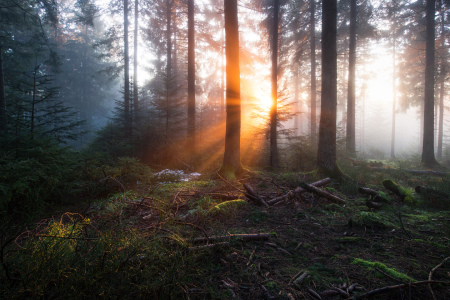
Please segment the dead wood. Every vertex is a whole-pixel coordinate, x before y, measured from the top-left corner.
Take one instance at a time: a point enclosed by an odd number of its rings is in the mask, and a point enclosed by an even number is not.
[[[298,187],[291,191],[290,191],[286,194],[267,201],[267,204],[272,205],[273,205],[281,201],[286,200],[294,194],[297,195],[307,192],[307,190],[303,188],[299,187]],[[310,184],[311,186],[318,187],[323,186],[331,182],[331,180],[330,178],[326,178],[321,180]]]
[[[368,199],[366,202],[366,206],[369,208],[374,209],[378,209],[382,208],[382,203],[372,201],[368,201]]]
[[[196,243],[213,242],[222,240],[233,239],[231,238],[238,239],[243,241],[256,240],[267,240],[273,235],[269,233],[259,233],[257,234],[233,234],[222,236],[211,236],[208,238],[204,237],[196,238],[191,242]]]
[[[414,175],[422,175],[437,176],[442,177],[446,176],[450,174],[449,172],[443,172],[427,170],[416,170],[406,169],[408,170],[403,170],[401,171],[405,171]],[[368,169],[378,171],[400,171],[401,169],[390,168],[380,167],[371,167]]]
[[[383,196],[377,191],[369,188],[361,187],[357,190],[361,193],[364,194],[371,196],[371,200],[375,202],[389,203],[390,201],[389,199]]]
[[[450,285],[450,282],[439,281],[427,280],[428,281],[423,281],[413,282],[402,284],[392,286],[388,286],[372,290],[368,292],[358,296],[355,298],[358,299],[367,298],[385,292],[394,290],[399,289],[410,286],[414,286],[424,284],[438,283]]]
[[[346,203],[346,201],[332,194],[325,191],[321,190],[316,187],[309,184],[303,183],[302,182],[301,187],[304,189],[330,201],[335,203],[344,204]]]
[[[243,185],[247,193],[245,193],[245,195],[253,200],[254,200],[259,204],[266,207],[269,207],[269,205],[255,192],[249,184],[244,183]]]
[[[439,264],[431,270],[429,274],[428,281],[432,281],[432,276],[435,271],[439,268],[444,265],[446,261],[450,259],[450,257],[447,257]],[[436,300],[436,298],[433,291],[431,287],[431,284],[429,284],[429,289],[432,295],[434,300]]]
[[[427,195],[434,195],[447,198],[450,198],[450,195],[447,194],[443,192],[439,191],[435,189],[424,186],[417,186],[416,185],[415,190],[418,194]]]
[[[191,247],[190,246],[189,251],[193,251],[205,249],[209,249],[214,248],[220,246],[228,246],[231,244],[228,242],[217,242],[219,243],[203,245]]]

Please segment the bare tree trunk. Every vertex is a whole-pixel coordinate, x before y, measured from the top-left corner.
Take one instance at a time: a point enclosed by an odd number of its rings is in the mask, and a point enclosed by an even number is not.
[[[446,68],[446,64],[447,62],[443,54],[441,57],[440,84],[439,108],[438,140],[437,151],[437,158],[442,160],[443,141],[443,137],[444,103],[445,86]],[[444,11],[445,10],[441,9],[441,38],[440,36],[441,42],[441,47],[444,48],[445,46],[445,40]]]
[[[311,74],[311,87],[310,94],[311,100],[310,98],[311,104],[310,102],[311,118],[310,123],[311,129],[311,144],[315,147],[317,130],[316,127],[316,68],[316,61],[315,30],[315,0],[310,0],[310,52]]]
[[[397,97],[396,76],[396,36],[395,38],[396,22],[395,12],[394,10],[393,27],[394,25],[393,38],[393,76],[392,80],[393,92],[392,116],[391,141],[391,154],[390,152],[391,159],[395,159],[395,130],[396,124],[395,126],[396,116],[396,101]]]
[[[319,130],[319,137],[317,161],[318,168],[330,175],[334,177],[338,171],[336,160],[336,131],[337,87],[337,57],[336,46],[337,24],[337,0],[323,0],[322,5],[322,75],[321,106],[321,112]]]
[[[169,130],[170,124],[170,105],[169,105],[171,93],[172,67],[172,29],[171,25],[172,21],[171,16],[172,18],[172,10],[173,0],[166,0],[166,37],[167,47],[166,52],[167,57],[166,78],[166,95],[165,104],[166,108],[165,129],[165,143],[167,147],[168,141]]]
[[[223,43],[223,49],[221,52],[222,67],[221,90],[221,103],[220,107],[221,117],[221,121],[225,113],[225,76],[226,74],[224,57],[225,55],[225,30],[222,31]]]
[[[426,57],[425,80],[424,114],[424,127],[422,155],[422,162],[426,168],[432,168],[438,164],[435,158],[434,151],[434,76],[435,54],[435,0],[427,0],[426,27]]]
[[[348,87],[347,110],[347,120],[346,143],[346,148],[350,155],[355,155],[356,148],[355,127],[355,90],[356,68],[356,21],[357,9],[356,0],[351,0],[350,17],[350,35],[349,48]]]
[[[280,5],[279,0],[274,0],[273,7],[273,13],[272,36],[272,72],[271,77],[272,99],[272,103],[270,113],[270,168],[279,168],[279,159],[277,143],[277,122],[278,118],[277,111],[277,98],[278,64],[278,41],[279,19],[279,7]]]
[[[239,55],[239,41],[238,18],[237,0],[228,0],[224,1],[225,23],[226,49],[226,130],[224,158],[222,166],[219,173],[229,178],[234,178],[243,171],[240,160],[240,140],[241,118],[240,80]]]
[[[129,69],[129,52],[128,29],[128,0],[124,0],[124,107],[125,129],[127,134],[129,134],[131,130],[130,125],[130,92]]]
[[[138,66],[138,29],[139,7],[139,0],[135,0],[135,6],[134,39],[134,64],[133,69],[134,73],[133,78],[134,85],[133,86],[133,106],[135,114],[138,112],[139,103],[138,94],[138,74],[137,70]]]
[[[294,119],[294,136],[298,136],[299,134],[299,90],[298,86],[299,82],[299,68],[297,63],[295,63],[294,70],[294,110],[295,114]]]
[[[195,124],[196,120],[195,111],[195,50],[195,45],[194,10],[194,0],[188,0],[188,81],[188,134],[188,147],[192,155],[195,153],[195,130],[196,132]]]
[[[40,66],[41,65],[37,65],[37,61],[35,67],[33,74],[33,82],[32,101],[31,113],[30,126],[30,132],[31,140],[35,139],[34,138],[35,117],[36,103],[36,99],[37,81],[36,83],[37,72]]]
[[[6,132],[6,103],[4,87],[3,61],[1,37],[0,35],[0,135]]]

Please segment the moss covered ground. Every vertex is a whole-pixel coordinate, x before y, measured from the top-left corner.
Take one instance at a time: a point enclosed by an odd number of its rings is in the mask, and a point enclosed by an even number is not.
[[[0,274],[0,298],[9,299],[291,299],[333,299],[357,299],[370,291],[389,286],[408,285],[373,294],[369,299],[433,299],[429,284],[414,285],[418,281],[428,280],[430,271],[450,256],[450,200],[435,196],[423,197],[411,192],[415,200],[412,206],[381,186],[382,180],[391,179],[404,188],[413,191],[415,184],[443,190],[450,189],[450,179],[443,177],[413,176],[404,172],[375,172],[363,169],[342,169],[356,181],[352,182],[332,182],[325,190],[347,201],[345,205],[337,204],[309,193],[294,197],[280,205],[264,208],[244,197],[242,183],[250,184],[259,195],[267,200],[289,192],[302,182],[310,183],[321,179],[314,173],[270,173],[262,171],[247,173],[237,180],[227,183],[213,175],[200,177],[193,181],[157,182],[139,185],[101,199],[80,202],[69,209],[60,207],[35,223],[16,227],[2,233],[1,255],[3,270]],[[450,299],[450,259],[433,272],[431,279],[447,283],[434,283],[430,285],[436,299]],[[367,196],[358,193],[358,186],[366,186],[385,193],[392,201],[376,211],[365,206]],[[235,238],[234,234],[270,233],[268,240]],[[204,236],[211,241],[199,245],[193,239]],[[213,236],[226,236],[222,240],[213,241]]]

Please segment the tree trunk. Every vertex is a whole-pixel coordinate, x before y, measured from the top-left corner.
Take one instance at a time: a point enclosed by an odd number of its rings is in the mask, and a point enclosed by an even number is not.
[[[195,109],[195,43],[194,12],[194,0],[188,0],[188,80],[188,129],[188,147],[191,154],[195,154],[195,130],[196,132],[195,124],[196,120]]]
[[[239,55],[239,42],[238,17],[237,0],[228,0],[224,2],[225,21],[226,49],[226,125],[225,148],[223,163],[219,173],[228,178],[234,178],[243,171],[240,160],[240,140],[241,118],[240,80]]]
[[[395,130],[396,124],[395,126],[396,116],[396,101],[397,97],[396,78],[396,26],[397,22],[396,17],[396,10],[395,1],[393,4],[393,28],[392,32],[393,46],[393,75],[392,79],[393,97],[392,111],[391,138],[391,149],[390,153],[391,159],[395,159]]]
[[[443,141],[443,124],[444,114],[444,97],[446,70],[446,65],[447,61],[442,53],[441,58],[440,83],[439,109],[439,115],[438,134],[437,157],[438,159],[442,159]],[[440,36],[441,42],[441,48],[445,48],[445,36],[444,15],[444,11],[445,10],[441,9],[441,38]]]
[[[346,148],[350,155],[354,156],[356,150],[355,131],[355,87],[356,65],[356,19],[357,11],[356,0],[351,0],[350,17],[350,36],[349,47],[348,86],[347,113],[347,119],[346,142]]]
[[[135,6],[134,39],[134,65],[133,72],[134,70],[133,81],[134,82],[133,89],[133,102],[134,114],[136,115],[138,111],[139,104],[138,93],[138,75],[137,71],[138,63],[138,28],[139,6],[139,0],[135,0]]]
[[[426,56],[425,79],[424,115],[424,128],[423,137],[422,162],[426,168],[431,168],[437,165],[434,153],[434,75],[435,53],[435,0],[427,0],[426,27]]]
[[[337,58],[336,45],[337,23],[337,4],[336,0],[323,0],[322,5],[322,79],[321,102],[321,112],[319,130],[319,137],[317,161],[317,167],[331,176],[335,176],[338,169],[336,162],[336,120],[337,98]]]
[[[3,65],[2,46],[1,39],[1,35],[0,38],[0,135],[1,135],[6,132],[6,102],[4,88],[4,82]]]
[[[316,140],[316,131],[317,133],[316,124],[316,65],[316,55],[315,50],[316,52],[315,39],[315,0],[310,0],[310,52],[311,74],[311,86],[310,95],[311,99],[310,100],[311,118],[310,122],[311,130],[311,142],[312,146],[315,146]]]
[[[171,93],[170,92],[171,88],[172,70],[172,32],[171,28],[172,18],[171,20],[172,14],[172,8],[173,0],[166,0],[166,38],[167,46],[166,53],[167,57],[166,76],[166,95],[165,104],[166,108],[165,129],[165,144],[167,147],[168,141],[169,130],[170,124],[170,105],[169,105]]]
[[[130,92],[129,69],[129,52],[128,29],[128,0],[124,0],[124,112],[125,130],[128,135],[131,131],[130,124]]]
[[[299,134],[299,87],[298,89],[299,81],[299,68],[297,63],[295,63],[294,70],[294,113],[295,111],[294,120],[294,136],[298,136]]]
[[[278,39],[279,7],[280,5],[279,0],[274,0],[273,7],[273,13],[272,36],[272,72],[271,77],[272,99],[272,103],[270,113],[270,168],[279,168],[279,160],[277,142],[277,118],[278,120],[277,111],[277,91],[278,69]]]
[[[37,82],[36,83],[37,72],[40,66],[36,64],[33,74],[33,82],[32,101],[31,111],[30,128],[30,132],[31,140],[35,139],[34,138],[35,117],[36,102],[36,98]]]

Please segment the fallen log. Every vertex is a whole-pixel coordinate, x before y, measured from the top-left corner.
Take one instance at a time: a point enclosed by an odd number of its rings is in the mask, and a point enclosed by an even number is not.
[[[371,197],[371,201],[376,202],[389,203],[391,202],[390,199],[382,195],[378,192],[375,190],[368,188],[360,187],[358,190],[359,192],[363,194],[370,195]]]
[[[292,195],[294,194],[299,195],[303,193],[308,192],[307,190],[301,187],[298,187],[291,191],[286,194],[267,201],[267,204],[272,205],[273,205],[279,202],[287,199]],[[321,180],[310,184],[311,186],[318,187],[323,186],[331,182],[331,180],[330,178],[326,178]]]
[[[335,203],[344,204],[346,203],[346,201],[332,194],[325,191],[321,190],[316,187],[309,184],[303,183],[300,186],[304,189],[330,201]]]
[[[409,204],[414,204],[416,201],[414,197],[410,191],[397,184],[393,181],[389,179],[385,179],[382,183],[383,186],[387,189],[391,191],[395,194],[401,197],[402,201]]]
[[[261,205],[267,207],[269,207],[269,205],[255,192],[249,184],[244,183],[243,185],[246,191],[247,191],[246,196],[250,196],[249,198],[253,199]]]
[[[366,206],[369,208],[374,209],[378,209],[382,208],[382,203],[372,201],[368,201],[368,199],[366,202]]]
[[[244,241],[257,240],[267,240],[273,235],[270,233],[259,233],[257,234],[233,234],[222,236],[221,236],[199,237],[192,240],[192,243],[198,243],[213,242],[230,239],[236,239]]]
[[[434,195],[447,198],[450,198],[450,195],[432,188],[427,187],[423,186],[417,186],[416,185],[415,190],[418,194],[427,195]]]
[[[368,169],[379,171],[405,171],[414,175],[424,175],[435,176],[444,177],[450,174],[449,172],[443,172],[427,170],[417,170],[407,169],[405,170],[392,168],[386,167],[371,167]]]

